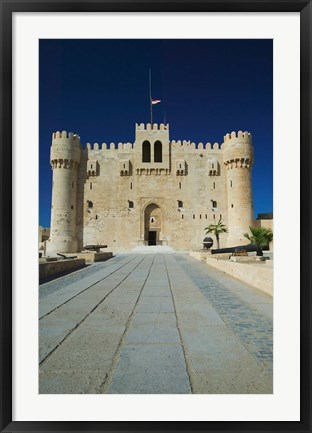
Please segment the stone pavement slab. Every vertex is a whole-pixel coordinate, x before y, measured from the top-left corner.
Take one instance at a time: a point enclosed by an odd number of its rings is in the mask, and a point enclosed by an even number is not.
[[[149,344],[130,344],[125,346],[121,353],[119,362],[111,384],[105,392],[111,393],[134,394],[142,393],[145,394],[186,394],[191,393],[191,389],[185,363],[183,351],[181,345]]]

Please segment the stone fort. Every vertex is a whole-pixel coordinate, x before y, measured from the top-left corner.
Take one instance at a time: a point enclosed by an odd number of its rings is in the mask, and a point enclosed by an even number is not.
[[[251,174],[253,162],[253,149],[251,133],[239,131],[225,134],[222,144],[208,144],[169,140],[169,124],[141,124],[135,126],[135,143],[104,144],[82,147],[79,135],[65,131],[53,133],[50,160],[53,172],[53,178],[50,239],[47,243],[47,253],[81,251],[86,244],[104,244],[115,252],[130,250],[139,245],[167,245],[177,250],[197,250],[201,248],[207,225],[216,223],[221,219],[228,231],[220,236],[220,247],[232,246],[249,243],[242,235],[254,225]]]

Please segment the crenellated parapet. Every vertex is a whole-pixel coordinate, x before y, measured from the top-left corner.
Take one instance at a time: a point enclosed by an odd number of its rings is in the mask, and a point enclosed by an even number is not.
[[[119,142],[117,145],[113,142],[109,144],[103,142],[100,146],[97,142],[93,144],[89,143],[86,144],[86,148],[88,152],[98,151],[105,154],[106,152],[110,153],[110,154],[115,152],[118,153],[129,153],[133,152],[133,143],[127,142],[128,143],[123,143]]]
[[[252,134],[247,131],[241,131],[241,130],[236,133],[235,131],[228,133],[224,136],[224,143],[231,142],[232,140],[239,139],[240,141],[244,141],[250,143],[252,143]]]
[[[223,151],[223,160],[225,165],[228,169],[239,168],[246,168],[248,169],[252,167],[254,158],[253,152],[252,135],[248,132],[238,131],[237,133],[235,132],[229,133],[224,136]]]
[[[194,151],[199,153],[202,151],[221,151],[221,146],[216,142],[212,144],[211,142],[203,143],[201,142],[197,144],[188,140],[173,140],[170,142],[173,150],[184,151],[182,150],[189,151]]]
[[[136,131],[162,131],[169,130],[169,126],[168,122],[167,124],[162,123],[158,125],[157,123],[152,123],[154,124],[149,123],[145,124],[143,123],[139,123],[141,124],[136,124]]]
[[[60,168],[71,169],[77,169],[80,162],[81,152],[81,147],[80,138],[78,135],[71,132],[67,133],[67,131],[57,131],[52,134],[52,142],[50,156],[50,160],[52,169]]]

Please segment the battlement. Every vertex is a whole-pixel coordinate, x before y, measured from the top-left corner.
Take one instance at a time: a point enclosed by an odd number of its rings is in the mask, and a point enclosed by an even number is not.
[[[228,133],[224,136],[224,143],[229,142],[232,140],[237,139],[238,139],[241,141],[252,143],[252,134],[247,131],[242,132],[241,130],[236,133],[235,131]]]
[[[71,162],[80,163],[81,149],[80,138],[78,135],[71,132],[67,133],[65,130],[61,132],[59,131],[52,133],[52,145],[50,151],[50,158],[51,164],[53,168],[59,168],[63,167],[68,168],[75,168],[75,165],[71,164]]]
[[[52,134],[52,141],[53,141],[57,139],[70,139],[80,141],[80,136],[72,132],[68,132],[64,130],[65,131],[59,132],[61,131],[57,131]]]
[[[92,143],[87,143],[85,148],[89,151],[116,152],[114,151],[122,153],[125,152],[125,153],[130,152],[133,150],[133,144],[129,142],[125,143],[121,143],[121,142],[116,145],[116,144],[112,142],[112,143],[108,144],[106,143],[102,143],[101,146],[97,143],[91,144]]]
[[[173,149],[178,149],[179,147],[187,150],[191,150],[200,151],[204,150],[208,151],[212,150],[216,151],[217,150],[221,150],[221,146],[216,142],[212,144],[210,142],[206,143],[207,144],[201,142],[196,145],[196,143],[192,142],[189,139],[188,141],[184,140],[183,141],[179,140],[172,140],[171,143]]]
[[[136,122],[136,131],[145,131],[143,130],[150,131],[169,131],[169,126],[168,122],[167,124],[162,123],[158,125],[157,123],[152,123],[154,124],[148,123],[145,125],[144,123],[138,124]]]

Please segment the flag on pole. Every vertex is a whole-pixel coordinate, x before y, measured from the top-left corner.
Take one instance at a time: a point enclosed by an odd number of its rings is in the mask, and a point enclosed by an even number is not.
[[[155,105],[161,102],[161,100],[153,99],[151,101],[152,105]]]

